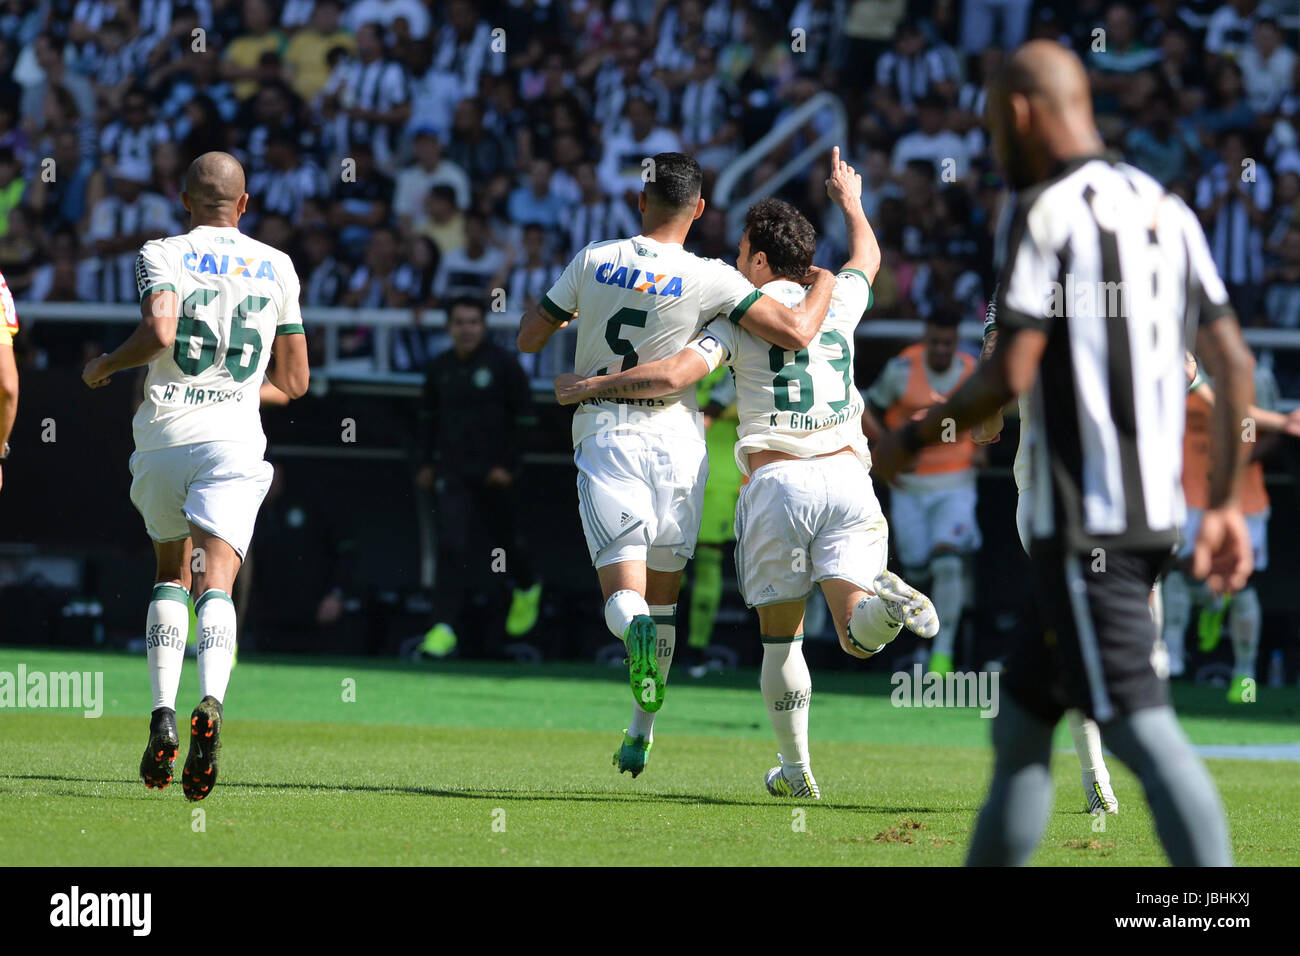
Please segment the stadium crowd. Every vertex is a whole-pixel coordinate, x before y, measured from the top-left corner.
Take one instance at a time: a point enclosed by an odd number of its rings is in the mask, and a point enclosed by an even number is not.
[[[427,309],[502,288],[510,310],[525,308],[544,293],[573,252],[592,240],[634,233],[642,157],[673,148],[696,154],[711,178],[786,113],[824,89],[840,95],[851,119],[850,156],[865,173],[865,203],[885,254],[873,305],[878,315],[927,317],[939,309],[977,317],[991,288],[996,211],[1002,192],[981,127],[985,80],[1009,48],[1030,35],[1064,38],[1083,56],[1092,74],[1100,125],[1109,143],[1198,209],[1244,324],[1300,329],[1300,162],[1295,25],[1293,6],[1264,0],[1112,2],[1101,0],[759,0],[507,0],[286,0],[8,0],[0,4],[0,267],[19,301],[134,301],[134,253],[145,240],[181,229],[180,176],[191,158],[208,149],[227,149],[246,163],[252,200],[245,227],[259,238],[292,252],[303,280],[304,304]],[[28,322],[17,346],[21,362],[74,364],[105,329]],[[843,256],[841,228],[820,187],[826,171],[812,167],[782,192],[819,226],[823,265]],[[447,344],[444,335],[417,320],[393,342],[393,367],[416,371]],[[734,256],[721,211],[711,206],[690,236],[696,252]],[[817,132],[805,128],[753,172],[763,178]],[[373,348],[367,328],[343,335],[342,354],[365,357]],[[1300,369],[1278,368],[1285,391],[1300,385]]]

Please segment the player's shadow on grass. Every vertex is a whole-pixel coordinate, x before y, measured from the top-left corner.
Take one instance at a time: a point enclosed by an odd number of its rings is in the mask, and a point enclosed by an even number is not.
[[[806,803],[842,811],[869,813],[916,813],[947,812],[952,810],[920,806],[881,806],[823,801],[778,801],[774,799],[733,799],[714,795],[648,792],[617,792],[582,790],[555,792],[485,788],[454,789],[413,786],[385,786],[369,784],[325,784],[301,782],[273,783],[222,780],[217,787],[235,790],[299,790],[325,792],[357,792],[402,794],[431,797],[530,802],[542,801],[608,803],[672,803],[686,806],[698,804],[745,807],[778,807],[784,802],[791,806],[802,806]],[[63,783],[120,784],[133,782],[120,779],[87,778],[41,774],[0,774],[0,780],[49,781]],[[61,791],[58,795],[86,797],[90,794]]]

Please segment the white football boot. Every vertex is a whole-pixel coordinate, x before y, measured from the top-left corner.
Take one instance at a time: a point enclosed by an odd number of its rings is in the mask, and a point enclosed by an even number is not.
[[[772,768],[766,773],[765,784],[770,795],[781,797],[792,797],[812,799],[820,799],[820,790],[810,771],[799,771],[794,768],[786,768],[782,754],[778,753],[778,766]]]
[[[918,636],[924,638],[933,638],[939,631],[940,623],[935,609],[929,597],[911,586],[896,574],[887,570],[880,573],[873,582],[873,589],[884,603],[890,616]]]

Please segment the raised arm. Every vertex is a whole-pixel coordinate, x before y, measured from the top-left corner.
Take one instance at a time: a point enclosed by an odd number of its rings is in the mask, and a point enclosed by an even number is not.
[[[852,166],[840,159],[839,147],[835,146],[832,151],[830,176],[826,181],[826,187],[829,198],[842,210],[846,225],[848,241],[848,258],[842,269],[861,271],[870,283],[874,282],[881,262],[881,253],[873,230],[865,215],[861,201],[862,179]]]

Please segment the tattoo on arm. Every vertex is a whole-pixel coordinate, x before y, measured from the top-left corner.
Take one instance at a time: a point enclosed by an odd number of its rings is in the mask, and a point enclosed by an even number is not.
[[[979,362],[985,362],[990,359],[995,349],[998,336],[997,328],[991,328],[984,335],[983,344],[979,358]]]
[[[615,383],[598,389],[592,393],[592,397],[603,398],[634,397],[637,393],[646,391],[652,388],[655,383],[651,381],[630,381],[632,382]]]

